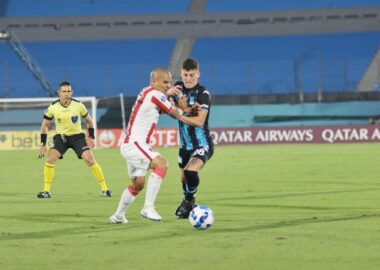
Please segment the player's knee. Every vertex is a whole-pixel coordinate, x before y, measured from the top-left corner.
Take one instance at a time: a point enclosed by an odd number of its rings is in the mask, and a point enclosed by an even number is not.
[[[57,159],[53,158],[49,158],[49,156],[46,160],[46,163],[51,164],[55,164]]]
[[[166,178],[165,177],[167,173],[167,168],[168,170],[167,164],[162,165],[164,166],[157,166],[153,168],[153,172],[162,178]]]
[[[84,151],[81,155],[81,157],[86,163],[89,167],[91,167],[96,164],[96,161],[94,157],[91,152],[92,151]]]
[[[142,178],[137,177],[135,181],[134,180],[132,185],[129,186],[132,186],[135,192],[139,193],[140,191],[144,189],[145,183],[144,179]]]
[[[57,155],[51,154],[49,153],[46,159],[46,162],[50,164],[55,164],[58,159],[60,156],[61,155]]]
[[[163,178],[166,176],[168,168],[168,163],[163,157],[159,156],[157,157],[156,157],[152,163],[153,171],[156,174],[162,178]]]
[[[128,187],[129,192],[134,196],[137,196],[141,190],[137,190],[135,186],[131,184],[129,184]]]
[[[96,163],[95,159],[93,158],[85,158],[84,160],[89,167],[91,167],[95,165]]]

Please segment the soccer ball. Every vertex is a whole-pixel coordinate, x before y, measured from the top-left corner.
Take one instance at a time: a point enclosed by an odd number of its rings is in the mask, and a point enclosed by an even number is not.
[[[196,229],[205,230],[203,229],[208,229],[213,224],[214,220],[214,214],[212,210],[208,207],[204,205],[199,205],[194,208],[191,211],[189,216],[189,220],[192,226]]]

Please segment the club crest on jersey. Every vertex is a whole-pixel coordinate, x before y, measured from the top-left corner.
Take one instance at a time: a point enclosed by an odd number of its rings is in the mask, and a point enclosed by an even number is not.
[[[71,119],[72,123],[74,123],[75,124],[78,120],[78,116],[76,115],[72,116]]]
[[[161,96],[161,100],[162,102],[166,102],[166,97],[165,96]]]

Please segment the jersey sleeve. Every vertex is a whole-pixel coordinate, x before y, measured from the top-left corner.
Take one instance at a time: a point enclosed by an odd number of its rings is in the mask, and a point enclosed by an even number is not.
[[[47,120],[52,120],[54,118],[53,105],[52,103],[44,112],[44,116],[43,118]]]
[[[151,102],[154,104],[164,113],[168,113],[172,107],[172,105],[170,101],[168,100],[164,94],[158,91],[157,91],[152,95]]]
[[[202,111],[208,112],[209,111],[210,101],[211,103],[211,98],[210,93],[206,90],[205,89],[197,98],[197,102],[200,104],[201,110]]]
[[[83,116],[83,118],[87,116],[88,114],[88,112],[84,104],[82,103],[80,103],[80,114],[82,118]]]

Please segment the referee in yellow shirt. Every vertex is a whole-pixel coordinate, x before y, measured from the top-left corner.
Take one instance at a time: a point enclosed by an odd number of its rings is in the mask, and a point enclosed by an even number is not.
[[[41,146],[39,152],[39,158],[44,157],[46,150],[47,135],[50,122],[54,118],[56,129],[56,134],[53,138],[53,146],[49,149],[44,169],[44,191],[37,193],[37,198],[51,198],[51,185],[54,174],[54,169],[56,161],[64,155],[68,148],[73,148],[79,159],[83,159],[90,168],[95,177],[99,183],[102,192],[105,197],[112,197],[112,193],[108,188],[101,168],[95,160],[91,150],[94,146],[94,140],[95,136],[94,132],[93,121],[86,108],[81,102],[72,98],[73,91],[70,83],[66,82],[62,82],[59,86],[58,93],[59,99],[51,104],[45,112],[43,121],[41,127]],[[88,128],[89,140],[87,143],[81,125],[81,117],[84,118]]]

